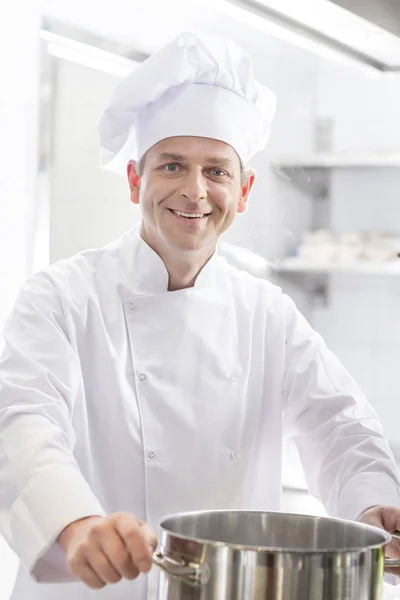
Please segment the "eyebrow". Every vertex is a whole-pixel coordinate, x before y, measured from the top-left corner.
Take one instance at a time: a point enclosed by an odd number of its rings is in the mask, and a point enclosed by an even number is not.
[[[208,157],[205,161],[206,164],[212,165],[225,166],[227,167],[232,165],[232,159],[228,158],[218,157]],[[187,162],[187,158],[183,155],[179,154],[166,152],[159,153],[159,159],[164,160],[170,160],[178,162]]]

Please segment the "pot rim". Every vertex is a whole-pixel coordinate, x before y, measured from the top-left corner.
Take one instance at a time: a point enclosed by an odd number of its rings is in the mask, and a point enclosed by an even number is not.
[[[162,517],[159,526],[164,534],[166,533],[176,538],[200,544],[206,544],[213,547],[226,548],[230,550],[246,550],[262,552],[274,552],[296,554],[346,554],[356,552],[369,551],[381,548],[390,542],[392,537],[389,533],[384,530],[377,527],[356,521],[347,520],[333,517],[317,516],[303,514],[241,509],[217,509],[215,510],[206,510],[182,512],[170,514]],[[381,536],[382,541],[379,543],[361,546],[354,546],[347,548],[314,549],[306,548],[285,548],[277,546],[266,546],[246,545],[236,544],[194,537],[177,533],[166,526],[166,522],[171,519],[176,519],[184,517],[195,517],[207,514],[222,514],[224,513],[239,513],[269,515],[284,515],[302,518],[306,518],[310,520],[321,520],[328,521],[332,523],[349,524],[354,525],[361,530],[373,532],[377,535]]]

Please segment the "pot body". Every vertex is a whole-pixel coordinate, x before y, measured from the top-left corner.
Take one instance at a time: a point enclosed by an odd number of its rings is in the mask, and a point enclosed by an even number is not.
[[[162,535],[158,562],[162,569],[159,583],[158,600],[381,600],[384,563],[383,547],[391,540],[390,536],[381,530],[358,523],[333,519],[291,514],[238,511],[210,511],[176,515],[165,518],[161,525]]]

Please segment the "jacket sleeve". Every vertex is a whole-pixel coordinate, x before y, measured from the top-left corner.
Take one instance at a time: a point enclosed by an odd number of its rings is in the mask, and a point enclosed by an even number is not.
[[[400,507],[400,487],[399,474],[392,454],[377,416],[358,386],[334,355],[330,352],[319,334],[314,331],[289,298],[284,295],[284,309],[286,325],[284,379],[283,383],[286,425],[294,438],[304,470],[310,493],[319,498],[330,515],[346,519],[356,520],[363,511],[372,506],[381,505],[391,505]]]
[[[63,313],[57,292],[49,276],[42,272],[30,279],[21,290],[12,314],[5,326],[4,337],[5,345],[0,361],[0,529],[7,542],[16,553],[25,567],[37,581],[67,582],[72,579],[68,571],[64,553],[55,540],[63,529],[73,521],[87,516],[105,514],[80,471],[74,457],[74,432],[71,419],[81,377],[79,358],[68,341]]]

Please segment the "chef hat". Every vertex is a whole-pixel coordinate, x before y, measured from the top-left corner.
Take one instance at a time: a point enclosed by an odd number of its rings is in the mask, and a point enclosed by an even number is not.
[[[117,87],[109,105],[103,114],[98,125],[101,145],[101,163],[103,167],[120,174],[125,174],[128,160],[139,160],[156,143],[166,138],[178,136],[197,136],[220,140],[232,146],[245,166],[253,155],[265,147],[268,139],[276,104],[274,92],[255,80],[250,56],[232,40],[215,36],[199,36],[189,33],[183,33],[161,50],[150,57],[126,77]]]

